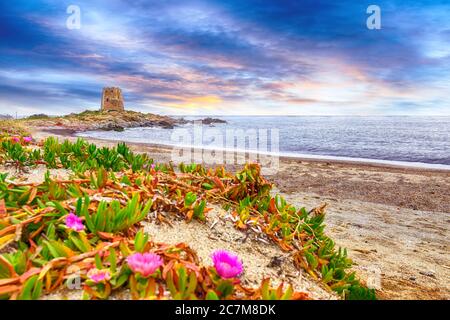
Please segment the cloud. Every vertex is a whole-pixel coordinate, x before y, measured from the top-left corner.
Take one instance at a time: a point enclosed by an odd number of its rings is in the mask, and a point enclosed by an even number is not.
[[[366,9],[370,2],[306,0],[302,1],[238,0],[141,1],[110,0],[78,1],[82,15],[82,28],[78,31],[65,29],[67,1],[46,0],[30,1],[18,0],[0,6],[0,105],[1,113],[12,110],[65,113],[98,107],[102,87],[116,85],[123,88],[127,106],[137,110],[179,114],[187,109],[189,113],[309,114],[313,112],[320,114],[387,114],[396,113],[415,114],[425,112],[450,115],[449,85],[450,81],[450,54],[448,47],[450,24],[445,13],[449,6],[443,1],[417,1],[405,7],[400,1],[377,1],[382,11],[382,29],[377,31],[366,29]]]

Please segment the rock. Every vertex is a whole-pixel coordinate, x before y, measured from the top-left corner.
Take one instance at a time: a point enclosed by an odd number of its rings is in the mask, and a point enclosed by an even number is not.
[[[181,119],[177,119],[177,123],[180,124],[186,124],[190,122],[190,121],[187,120],[183,118],[179,118]]]
[[[420,271],[419,273],[422,275],[428,276],[429,277],[436,278],[435,273],[432,271]]]
[[[208,117],[202,120],[202,122],[203,124],[208,125],[216,123],[228,123],[224,120],[215,118]]]
[[[124,131],[124,127],[114,123],[108,123],[108,124],[99,128],[100,130],[111,131],[116,131],[120,132]]]
[[[174,124],[172,122],[165,120],[163,120],[159,122],[158,125],[162,127],[167,129],[171,129],[174,128]]]
[[[125,130],[124,128],[120,126],[117,126],[113,128],[114,131],[121,132]]]
[[[43,118],[30,120],[30,126],[35,127],[37,126],[42,127],[58,127],[77,131],[106,130],[122,131],[126,128],[139,127],[151,127],[158,126],[164,128],[171,129],[180,124],[186,123],[186,120],[159,115],[132,111],[118,111],[114,110],[102,111],[91,111],[87,110],[78,114],[71,114],[66,116]]]
[[[266,266],[273,268],[277,268],[282,266],[280,265],[284,262],[284,258],[279,256],[275,256],[273,257],[272,257],[268,265]]]

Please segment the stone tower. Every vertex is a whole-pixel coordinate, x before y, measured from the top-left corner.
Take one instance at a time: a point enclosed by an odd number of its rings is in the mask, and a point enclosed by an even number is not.
[[[117,87],[105,87],[104,89],[103,87],[102,97],[101,110],[104,111],[124,111],[124,102],[121,89]]]

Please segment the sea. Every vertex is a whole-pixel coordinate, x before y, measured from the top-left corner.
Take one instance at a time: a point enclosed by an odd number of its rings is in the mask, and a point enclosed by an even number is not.
[[[206,149],[246,151],[302,158],[354,161],[446,169],[450,170],[450,117],[444,116],[216,116],[211,118],[224,120],[226,123],[201,124],[198,120],[206,118],[206,116],[187,116],[183,119],[194,121],[171,129],[152,127],[129,128],[121,132],[113,131],[89,131],[78,134],[81,136],[129,142],[134,142],[183,147],[201,147]]]

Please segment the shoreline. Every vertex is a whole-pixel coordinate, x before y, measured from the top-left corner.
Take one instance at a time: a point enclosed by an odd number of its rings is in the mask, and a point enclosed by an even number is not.
[[[309,192],[317,195],[341,199],[350,199],[412,209],[442,212],[450,212],[450,196],[447,191],[450,187],[450,172],[447,170],[416,167],[409,167],[352,161],[337,161],[321,159],[312,159],[289,157],[277,157],[278,167],[269,174],[262,172],[266,177],[278,186],[281,192],[289,194],[305,189]],[[163,145],[134,142],[126,142],[134,151],[150,153],[156,162],[171,162],[178,163],[172,159],[172,147]],[[53,135],[62,138],[77,139],[76,131],[57,128],[34,128],[36,137],[40,139]],[[205,165],[212,167],[222,165],[228,170],[233,171],[239,170],[247,159],[245,153],[236,153],[235,161],[239,164],[226,164]],[[81,137],[97,144],[111,147],[116,145],[120,140]]]
[[[440,172],[446,173],[450,173],[450,165],[417,162],[377,159],[344,157],[338,156],[314,155],[303,154],[293,155],[281,152],[280,154],[266,153],[262,153],[257,151],[247,150],[228,150],[242,155],[247,153],[258,154],[271,157],[277,157],[281,160],[304,161],[323,163],[329,163],[345,165],[349,165],[379,168],[386,168],[412,170]],[[124,142],[130,145],[137,145],[147,147],[163,149],[170,152],[174,148],[182,149],[205,150],[218,150],[213,148],[209,147],[171,145],[145,142],[135,142],[116,139],[109,139],[86,136],[80,136],[77,134],[84,132],[70,129],[49,128],[51,129],[40,129],[41,131],[65,137],[81,138],[114,143]],[[220,151],[228,151],[225,149],[220,149]]]

